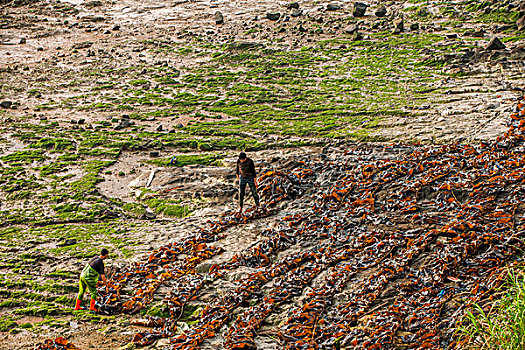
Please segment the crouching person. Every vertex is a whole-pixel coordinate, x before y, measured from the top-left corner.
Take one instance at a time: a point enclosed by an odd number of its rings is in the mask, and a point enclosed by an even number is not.
[[[79,292],[76,301],[75,310],[82,310],[81,304],[83,296],[87,288],[91,296],[89,311],[97,311],[95,304],[97,297],[97,282],[101,279],[107,289],[107,282],[104,271],[104,259],[106,259],[108,255],[108,249],[103,248],[99,256],[92,258],[88,264],[84,268],[81,273],[79,283]]]

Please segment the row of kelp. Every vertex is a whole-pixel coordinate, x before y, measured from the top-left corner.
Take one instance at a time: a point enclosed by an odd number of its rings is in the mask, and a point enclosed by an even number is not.
[[[165,301],[172,318],[148,321],[154,330],[136,335],[134,340],[141,345],[150,344],[160,337],[171,337],[170,349],[197,349],[200,344],[226,330],[222,335],[225,349],[257,349],[257,334],[267,318],[285,304],[297,305],[286,313],[285,321],[274,327],[281,348],[290,349],[330,349],[344,346],[359,349],[429,349],[460,348],[465,345],[454,341],[454,329],[468,303],[487,299],[503,281],[503,266],[521,261],[519,251],[525,247],[523,223],[525,182],[525,109],[521,98],[515,113],[511,115],[508,132],[492,141],[473,145],[457,144],[415,147],[412,152],[391,159],[363,156],[363,148],[348,149],[344,154],[306,162],[293,173],[271,172],[262,176],[260,190],[266,203],[261,210],[248,210],[245,217],[226,215],[185,239],[162,247],[111,279],[111,292],[100,300],[100,310],[109,313],[135,313],[151,301],[159,286],[169,280],[175,286]],[[309,205],[282,219],[286,224],[262,233],[267,237],[222,264],[212,266],[206,280],[214,280],[241,266],[253,269],[235,288],[219,297],[204,309],[200,318],[189,330],[177,335],[175,321],[180,317],[185,304],[195,299],[206,283],[204,277],[195,271],[195,266],[222,252],[213,243],[226,236],[227,228],[275,213],[280,202],[286,199],[294,200],[303,194],[303,185],[308,183],[315,189]],[[320,184],[313,180],[320,174],[335,169],[343,175],[332,184]],[[134,290],[130,296],[122,293],[126,285]],[[305,293],[305,287],[317,278],[315,286]],[[290,247],[296,247],[293,253],[285,253]]]

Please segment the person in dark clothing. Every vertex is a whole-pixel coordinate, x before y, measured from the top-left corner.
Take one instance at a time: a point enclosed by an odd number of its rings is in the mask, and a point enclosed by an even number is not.
[[[256,206],[259,207],[259,198],[257,192],[257,186],[256,173],[254,163],[252,159],[248,158],[244,152],[240,152],[238,160],[236,166],[236,171],[237,177],[239,181],[240,207],[240,213],[242,213],[244,201],[246,185],[248,184],[250,186],[251,192],[255,202]]]
[[[90,306],[89,311],[97,311],[95,305],[97,297],[97,282],[101,279],[106,287],[107,290],[107,281],[105,275],[104,268],[104,264],[103,260],[107,258],[108,254],[108,250],[105,248],[103,248],[99,256],[92,258],[88,264],[84,268],[80,276],[79,285],[79,292],[76,301],[75,310],[78,310],[82,309],[81,304],[82,298],[87,288],[91,294]]]

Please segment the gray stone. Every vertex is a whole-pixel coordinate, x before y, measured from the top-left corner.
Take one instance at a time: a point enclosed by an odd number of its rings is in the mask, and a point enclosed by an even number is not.
[[[156,158],[154,157],[159,157],[160,154],[159,151],[151,151],[150,153],[150,157]]]
[[[521,17],[516,23],[518,30],[520,30],[520,31],[524,29],[525,29],[525,15]]]
[[[140,219],[143,220],[152,220],[156,218],[156,214],[152,212],[145,212],[145,213],[141,215]]]
[[[351,34],[349,35],[356,33],[358,30],[359,25],[357,24],[353,26],[351,26],[349,27],[344,30],[346,34]]]
[[[179,129],[180,129],[184,127],[183,124],[179,123],[174,126]]]
[[[270,12],[266,14],[266,18],[270,20],[275,21],[279,20],[279,19],[281,15],[279,12]]]
[[[326,8],[329,11],[337,11],[341,9],[341,6],[336,4],[328,4]]]
[[[359,2],[355,2],[354,5],[353,17],[363,17],[368,7],[368,4],[363,3]]]
[[[26,38],[21,38],[19,42],[19,44],[25,44],[27,42]]]
[[[161,123],[156,129],[156,131],[160,131],[159,132],[163,130],[163,127]]]
[[[12,104],[12,101],[7,100],[5,101],[0,102],[0,107],[7,109],[11,108]]]
[[[120,25],[116,24],[112,29],[114,31],[118,31],[120,29]]]
[[[214,19],[216,24],[219,25],[224,23],[224,18],[221,12],[219,11],[217,11],[214,15]]]
[[[352,39],[352,41],[359,41],[363,40],[364,36],[358,31],[356,31]]]
[[[289,3],[287,6],[288,9],[299,9],[299,4],[296,2],[291,2],[293,3]]]
[[[499,38],[495,37],[493,37],[489,42],[485,48],[485,50],[502,50],[506,48],[505,44],[503,44]]]
[[[458,35],[454,33],[452,34],[446,34],[446,37],[449,39],[457,39],[458,37]]]
[[[394,28],[393,32],[394,34],[398,34],[404,31],[404,19],[402,18],[398,18],[400,19],[395,20],[393,24],[394,24]]]
[[[301,9],[293,9],[290,15],[292,16],[290,17],[298,17],[302,15],[303,14],[303,10]]]
[[[75,239],[67,239],[60,245],[63,246],[70,246],[76,244],[77,244],[77,240]]]
[[[419,30],[420,26],[419,27],[419,23],[415,22],[417,23],[412,23],[410,26],[410,30],[415,31]]]
[[[387,13],[387,10],[385,6],[383,6],[379,8],[375,11],[375,15],[378,17],[385,17]]]

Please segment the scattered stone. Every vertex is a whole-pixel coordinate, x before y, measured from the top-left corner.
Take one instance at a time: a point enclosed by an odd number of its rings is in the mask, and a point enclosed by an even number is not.
[[[77,244],[77,240],[75,239],[67,239],[60,245],[64,247],[66,246],[69,246]]]
[[[341,9],[341,6],[336,4],[328,4],[326,7],[327,10],[330,11],[337,11]]]
[[[420,27],[419,24],[420,23],[415,22],[417,23],[412,23],[410,26],[410,30],[414,31],[418,31]]]
[[[291,15],[291,17],[298,17],[302,15],[303,14],[303,10],[301,9],[293,9]]]
[[[350,35],[355,33],[358,32],[359,24],[356,24],[356,25],[348,27],[345,31],[346,34],[350,34]]]
[[[142,214],[140,218],[142,220],[152,220],[156,218],[156,214],[152,212],[146,212]]]
[[[354,37],[353,35],[352,41],[359,41],[363,40],[364,36],[358,31],[356,31]]]
[[[368,7],[368,5],[364,3],[359,2],[355,2],[354,5],[353,17],[363,17]]]
[[[296,2],[291,2],[293,3],[289,3],[287,6],[288,9],[299,9],[299,4]]]
[[[402,18],[398,18],[400,19],[395,20],[393,24],[394,24],[394,28],[393,32],[394,34],[398,34],[404,31],[404,19]]]
[[[93,44],[93,42],[86,41],[86,42],[77,43],[72,46],[72,49],[85,49],[91,47]]]
[[[446,37],[449,39],[457,39],[458,37],[459,36],[455,33],[453,34],[446,34]]]
[[[26,38],[21,38],[19,42],[19,44],[25,44],[27,42]]]
[[[79,125],[81,125],[85,123],[85,119],[79,119],[77,123]]]
[[[220,25],[224,23],[224,18],[221,12],[219,11],[217,11],[214,15],[215,24]]]
[[[281,15],[279,12],[270,12],[266,14],[266,18],[270,20],[275,21],[279,20],[279,19]]]
[[[120,25],[116,24],[112,29],[114,31],[116,31],[120,30]]]
[[[40,51],[44,51],[44,48],[43,47],[39,47],[38,46],[37,51],[42,52]]]
[[[516,23],[517,26],[520,31],[524,29],[525,29],[525,15],[521,17]]]
[[[11,108],[12,104],[13,104],[12,101],[7,100],[5,101],[0,102],[0,107],[7,109]]]
[[[387,13],[387,10],[385,6],[383,6],[381,7],[375,11],[375,15],[378,17],[385,17]]]
[[[150,157],[154,158],[159,157],[160,154],[159,151],[153,151],[151,152],[150,153]]]
[[[184,127],[183,124],[179,123],[174,126],[179,129]]]
[[[162,124],[160,125],[156,128],[156,131],[160,131],[159,132],[163,130],[163,128]]]
[[[499,38],[495,37],[493,37],[489,42],[485,48],[485,50],[502,50],[506,48],[505,44],[501,42],[501,41]]]
[[[102,6],[102,2],[98,0],[92,0],[94,1],[89,1],[85,3],[84,2],[84,6],[89,7],[98,7]]]

